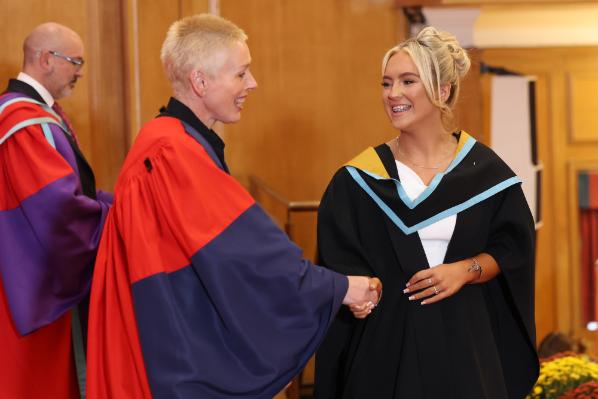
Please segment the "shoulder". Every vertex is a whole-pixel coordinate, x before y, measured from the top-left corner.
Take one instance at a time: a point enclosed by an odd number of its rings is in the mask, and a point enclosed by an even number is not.
[[[169,117],[158,117],[143,125],[133,145],[141,149],[149,146],[150,147],[154,145],[158,142],[165,143],[171,143],[171,145],[175,145],[179,144],[179,138],[184,134],[184,128],[181,121],[175,118]]]
[[[197,155],[198,147],[199,143],[194,140],[187,134],[181,121],[175,118],[169,117],[158,117],[146,123],[140,130],[133,144],[125,162],[125,166],[130,162],[135,162],[140,159],[151,158],[166,151],[176,153],[183,160],[184,156],[191,151]]]
[[[506,163],[493,149],[482,143],[478,141],[476,141],[475,145],[472,147],[471,154],[484,160],[488,164],[498,168],[504,168],[512,171],[510,167]]]
[[[37,101],[17,93],[6,93],[0,97],[0,144],[9,142],[13,143],[19,143],[25,146],[34,143],[44,143],[56,149],[57,133],[61,127],[55,115],[45,108]]]
[[[511,168],[496,152],[486,145],[476,141],[459,163],[458,167],[455,168],[455,172],[466,172],[464,176],[467,175],[471,178],[477,177],[487,179],[500,181],[516,177],[515,173]]]
[[[159,117],[145,124],[140,131],[124,162],[119,181],[124,182],[135,176],[148,176],[147,172],[160,168],[167,175],[177,174],[179,176],[186,174],[196,174],[203,170],[218,169],[207,153],[203,146],[187,133],[181,121],[171,117]]]
[[[352,167],[383,178],[389,178],[389,164],[394,162],[393,156],[388,146],[384,144],[374,147],[369,147],[360,153],[344,165],[346,167]]]
[[[345,165],[337,170],[332,177],[323,195],[321,203],[321,208],[334,203],[336,207],[340,203],[348,203],[353,202],[356,195],[359,195],[361,189],[355,179],[355,175],[360,173],[352,166]]]
[[[23,95],[18,93],[6,93],[0,96],[0,121],[3,125],[12,121],[20,121],[37,118],[46,117],[55,117],[51,113],[43,108],[39,102]]]

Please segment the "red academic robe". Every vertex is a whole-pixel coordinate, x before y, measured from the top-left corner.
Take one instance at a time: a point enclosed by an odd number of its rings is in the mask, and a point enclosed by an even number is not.
[[[223,170],[208,144],[176,118],[160,117],[147,124],[140,133],[126,160],[115,190],[115,203],[110,212],[98,253],[91,296],[88,353],[88,399],[129,398],[223,398],[270,399],[300,371],[320,343],[347,290],[347,277],[314,265],[301,258],[301,252],[274,224],[242,186]]]

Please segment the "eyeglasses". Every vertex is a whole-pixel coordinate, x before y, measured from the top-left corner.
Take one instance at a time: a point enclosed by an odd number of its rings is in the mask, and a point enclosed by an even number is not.
[[[49,50],[48,52],[54,56],[61,58],[76,66],[80,67],[84,65],[84,60],[81,58],[73,58],[56,51]]]

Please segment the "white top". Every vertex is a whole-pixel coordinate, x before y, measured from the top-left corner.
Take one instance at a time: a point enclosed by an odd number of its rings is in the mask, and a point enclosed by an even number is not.
[[[54,98],[44,86],[35,79],[29,75],[23,72],[20,72],[16,79],[26,83],[33,87],[40,95],[46,103],[51,107],[54,105]]]
[[[443,263],[449,243],[454,231],[457,215],[452,215],[419,230],[418,233],[430,267],[433,267]],[[396,161],[397,168],[401,183],[408,197],[412,200],[416,199],[427,187],[421,179],[411,168],[399,161]]]

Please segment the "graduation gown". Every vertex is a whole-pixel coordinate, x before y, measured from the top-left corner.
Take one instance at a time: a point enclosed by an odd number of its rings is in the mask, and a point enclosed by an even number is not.
[[[316,356],[316,399],[360,399],[370,397],[381,399],[523,399],[538,377],[538,361],[535,349],[534,294],[534,225],[518,179],[510,169],[493,151],[463,132],[459,136],[458,153],[446,172],[438,174],[419,197],[411,201],[401,186],[392,152],[386,144],[366,150],[335,174],[322,199],[318,220],[318,242],[320,259],[323,265],[341,273],[376,275],[384,283],[384,293],[379,306],[365,320],[355,320],[346,309],[341,310]],[[444,259],[445,263],[456,262],[486,252],[493,256],[502,272],[487,283],[466,285],[454,295],[437,303],[422,306],[419,301],[410,302],[403,292],[406,283],[414,273],[429,266],[417,230],[455,213],[458,219]]]
[[[79,397],[73,357],[71,334],[71,312],[88,294],[91,281],[92,268],[101,230],[111,201],[111,195],[96,191],[91,170],[82,157],[89,170],[82,171],[78,151],[69,140],[61,119],[43,101],[34,89],[22,82],[12,80],[8,91],[0,97],[0,340],[2,347],[0,358],[0,398],[38,398],[63,399]],[[91,173],[91,181],[83,177]]]
[[[197,398],[271,398],[300,371],[320,343],[347,290],[346,277],[303,260],[300,251],[275,225],[238,182],[227,173],[212,147],[190,124],[177,118],[162,116],[144,125],[126,160],[115,189],[115,203],[110,213],[99,250],[91,295],[88,355],[88,398],[163,398],[174,399]]]

